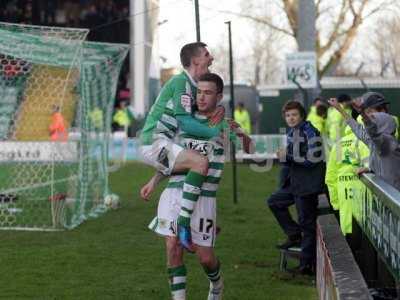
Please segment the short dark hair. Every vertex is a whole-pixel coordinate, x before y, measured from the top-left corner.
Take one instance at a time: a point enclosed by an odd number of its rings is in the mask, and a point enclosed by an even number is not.
[[[295,109],[298,110],[302,118],[305,119],[306,113],[306,112],[303,106],[300,102],[292,100],[288,100],[284,105],[282,109],[282,111],[283,117],[287,111]]]
[[[319,101],[321,101],[322,103],[323,99],[322,97],[316,97],[313,101],[314,104]]]
[[[337,99],[339,103],[348,102],[350,102],[352,100],[350,96],[347,94],[341,94],[339,95],[338,95]]]
[[[207,46],[205,43],[201,42],[193,42],[195,43],[190,43],[183,46],[180,52],[180,57],[181,63],[183,67],[189,67],[191,63],[191,59],[196,56],[199,55],[199,49]]]
[[[317,115],[325,119],[327,118],[327,114],[328,108],[326,105],[320,105],[316,107],[316,111]]]
[[[215,84],[217,88],[217,93],[223,93],[224,83],[221,77],[218,75],[214,73],[207,73],[202,75],[201,75],[198,80],[199,82],[202,81],[211,82],[215,83]]]

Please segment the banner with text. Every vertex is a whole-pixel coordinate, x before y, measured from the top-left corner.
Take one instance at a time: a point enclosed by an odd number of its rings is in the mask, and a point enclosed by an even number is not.
[[[78,151],[77,142],[19,142],[17,141],[13,142],[7,141],[5,142],[0,142],[0,163],[5,162],[48,162],[52,161],[61,162],[78,162]]]
[[[299,86],[304,89],[313,88],[317,87],[318,74],[317,69],[317,57],[315,52],[297,52],[295,53],[287,54],[286,59],[286,76],[285,81],[288,86],[298,87]]]

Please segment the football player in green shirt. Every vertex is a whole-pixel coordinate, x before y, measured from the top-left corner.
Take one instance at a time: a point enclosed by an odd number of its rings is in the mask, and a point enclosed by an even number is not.
[[[205,43],[197,42],[184,45],[181,51],[180,56],[182,65],[184,69],[181,73],[172,77],[164,86],[146,118],[145,124],[140,137],[141,145],[139,149],[144,161],[156,168],[160,175],[167,176],[174,172],[187,172],[184,184],[184,197],[190,205],[181,208],[178,220],[178,236],[183,246],[190,252],[194,251],[191,239],[190,220],[196,202],[200,194],[202,185],[206,178],[208,170],[208,159],[192,149],[185,149],[174,141],[179,128],[194,136],[210,139],[217,137],[222,133],[218,127],[211,127],[198,121],[193,117],[198,78],[204,74],[209,73],[209,67],[212,63],[213,58],[207,49]],[[224,110],[221,108],[216,110],[215,114],[211,120],[211,124],[217,123],[224,118]]]
[[[214,250],[217,220],[216,215],[216,195],[221,178],[225,160],[224,138],[199,138],[183,130],[179,130],[179,142],[187,149],[192,149],[209,158],[209,168],[206,179],[202,187],[200,198],[196,203],[194,212],[191,221],[191,230],[196,254],[210,282],[208,300],[215,300],[222,299],[223,283],[219,261],[216,256]],[[172,299],[177,300],[186,300],[186,268],[183,261],[183,253],[182,248],[176,236],[176,222],[179,217],[179,207],[190,205],[184,196],[186,194],[183,175],[172,175],[159,200],[157,215],[148,227],[165,238],[167,253],[167,261]],[[223,97],[223,81],[217,74],[209,73],[200,77],[196,100],[198,109],[194,116],[200,123],[207,124],[215,111],[218,103]],[[227,130],[231,128],[233,132],[230,136],[234,138],[235,134],[242,139],[245,151],[250,152],[251,139],[240,129],[236,123],[231,121],[222,120],[214,126]],[[141,190],[142,197],[146,200],[155,188],[161,178],[156,174]]]

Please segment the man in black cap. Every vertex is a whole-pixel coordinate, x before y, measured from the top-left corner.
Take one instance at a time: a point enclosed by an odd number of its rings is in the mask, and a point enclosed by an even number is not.
[[[367,92],[361,96],[360,103],[361,101],[361,109],[366,112],[365,113],[370,115],[371,114],[377,112],[389,113],[388,110],[388,104],[390,104],[381,93],[375,92]],[[396,125],[396,130],[395,137],[398,138],[399,120],[397,116],[392,115],[395,121]],[[362,118],[361,115],[356,120],[360,122]]]
[[[383,95],[377,92],[368,92],[364,94],[363,94],[361,98],[362,105],[362,109],[366,111],[366,113],[368,109],[374,109],[379,112],[388,112],[387,104],[390,104],[385,99]]]

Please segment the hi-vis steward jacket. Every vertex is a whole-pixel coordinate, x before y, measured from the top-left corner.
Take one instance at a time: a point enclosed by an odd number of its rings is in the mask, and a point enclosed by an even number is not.
[[[365,162],[368,161],[369,151],[365,144],[364,144],[358,140],[349,127],[346,127],[345,134],[338,143],[334,144],[330,152],[325,179],[325,181],[328,187],[331,204],[334,209],[339,211],[341,229],[344,234],[351,233],[352,231],[352,203],[355,197],[360,197],[364,187],[356,173],[357,169],[365,165]]]

